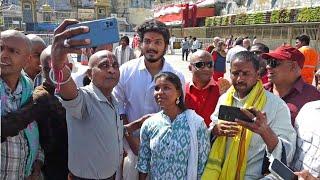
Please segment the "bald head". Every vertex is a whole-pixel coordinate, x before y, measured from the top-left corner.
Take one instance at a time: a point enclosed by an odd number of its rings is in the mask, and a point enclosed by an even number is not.
[[[111,52],[107,50],[102,50],[100,51],[99,51],[95,53],[90,57],[89,62],[88,64],[90,69],[91,69],[97,65],[98,65],[101,60],[106,58],[111,60],[113,61],[117,61],[117,59],[115,55]]]
[[[48,46],[48,47],[43,50],[40,56],[40,62],[43,70],[43,68],[48,68],[50,67],[51,53],[51,45]]]
[[[30,41],[31,43],[31,56],[30,61],[27,62],[25,68],[24,66],[24,70],[28,75],[31,79],[34,79],[39,72],[40,74],[41,69],[40,64],[40,56],[42,52],[46,47],[46,45],[42,38],[33,34],[30,34],[26,36]]]
[[[2,31],[0,36],[2,40],[3,39],[12,38],[21,40],[21,44],[26,51],[26,52],[30,54],[31,52],[31,48],[32,48],[30,40],[26,37],[26,35],[16,30],[5,30],[7,31]],[[20,44],[20,41],[19,42]]]
[[[42,75],[44,77],[45,81],[52,84],[52,83],[49,77],[50,68],[51,58],[51,45],[49,46],[43,50],[40,56],[40,61],[41,65]]]
[[[28,34],[26,37],[29,39],[33,47],[33,45],[40,45],[44,47],[46,47],[46,44],[44,40],[40,37],[34,34]]]
[[[212,55],[208,52],[204,50],[197,50],[195,53],[191,54],[190,60],[190,64],[191,63],[199,61],[199,59],[207,59],[212,60]]]

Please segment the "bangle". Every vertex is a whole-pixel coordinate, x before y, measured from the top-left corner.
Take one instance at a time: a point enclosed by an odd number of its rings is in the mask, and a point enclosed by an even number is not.
[[[56,94],[60,92],[61,85],[66,84],[71,78],[71,69],[67,66],[66,65],[63,67],[66,67],[70,74],[67,80],[66,80],[62,82],[63,78],[64,80],[63,73],[63,68],[59,70],[56,70],[52,68],[49,73],[49,77],[53,84],[54,83],[56,86],[55,90],[55,94]],[[56,77],[57,75],[57,79]]]
[[[63,81],[63,82],[59,82],[59,77],[58,80],[55,76],[54,70],[52,69],[50,69],[49,76],[50,80],[56,85],[63,85],[67,83],[69,80],[70,82],[71,76],[71,69],[67,66],[65,64],[66,69],[68,70],[70,74],[67,80]],[[63,73],[62,70],[60,70],[56,73],[59,73],[59,76],[63,77]],[[61,79],[63,80],[63,78]]]

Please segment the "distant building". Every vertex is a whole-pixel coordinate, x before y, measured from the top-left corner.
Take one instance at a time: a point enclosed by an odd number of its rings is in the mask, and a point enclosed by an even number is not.
[[[18,2],[10,4],[10,1],[5,1],[7,2],[3,2],[1,6],[2,10],[1,20],[0,26],[3,26],[0,28],[4,30],[7,29],[23,29],[22,12],[21,6]]]
[[[3,23],[4,29],[15,28],[25,29],[28,31],[32,31],[38,29],[35,27],[53,27],[55,26],[50,24],[60,24],[64,19],[73,18],[83,21],[98,19],[112,16],[118,19],[120,31],[131,31],[136,26],[140,24],[147,19],[152,18],[152,8],[155,0],[0,0],[0,4],[3,10],[1,13],[4,15],[0,17],[0,27]]]

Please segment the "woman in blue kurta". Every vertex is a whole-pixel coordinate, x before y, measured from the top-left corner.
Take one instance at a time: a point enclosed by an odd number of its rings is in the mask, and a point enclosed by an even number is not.
[[[175,74],[167,72],[162,72],[155,76],[155,87],[154,96],[156,101],[162,110],[145,121],[141,128],[140,141],[141,141],[137,168],[139,172],[139,179],[145,179],[148,174],[149,179],[171,179],[169,180],[182,179],[191,180],[200,179],[202,173],[210,150],[209,134],[202,118],[193,111],[185,108],[183,100],[183,94],[181,82]]]

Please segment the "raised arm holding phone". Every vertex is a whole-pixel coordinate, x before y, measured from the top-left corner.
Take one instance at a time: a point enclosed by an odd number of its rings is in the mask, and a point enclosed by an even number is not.
[[[92,179],[115,179],[115,175],[121,175],[121,164],[123,153],[123,146],[122,142],[124,134],[123,127],[129,133],[140,127],[142,123],[146,118],[142,118],[135,122],[124,127],[117,110],[118,104],[111,92],[118,82],[120,74],[119,69],[119,65],[116,56],[109,51],[105,50],[99,51],[92,55],[89,60],[89,64],[88,75],[91,80],[90,84],[84,87],[77,89],[75,82],[70,76],[70,71],[65,65],[68,53],[81,53],[80,47],[86,46],[90,46],[93,41],[92,37],[98,38],[85,33],[91,32],[89,27],[83,26],[69,28],[68,26],[78,23],[76,20],[64,20],[55,31],[51,54],[52,65],[51,76],[56,82],[56,89],[58,94],[61,98],[61,104],[65,107],[68,127],[68,138],[69,144],[68,148],[69,154],[68,160],[70,173],[68,178],[75,179],[79,178]],[[85,39],[77,39],[73,36],[81,35]],[[111,41],[107,35],[105,41]],[[114,34],[108,34],[110,37]]]

